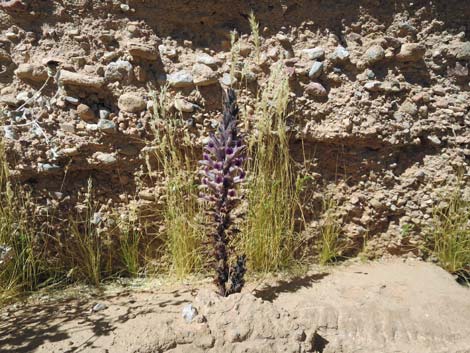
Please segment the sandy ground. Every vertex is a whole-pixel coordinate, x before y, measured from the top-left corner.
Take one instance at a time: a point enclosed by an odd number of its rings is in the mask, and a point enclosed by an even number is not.
[[[213,293],[209,284],[168,286],[147,290],[121,290],[91,298],[51,299],[45,302],[11,306],[0,312],[0,353],[24,352],[44,353],[67,352],[115,353],[126,352],[144,353],[159,352],[365,352],[423,353],[427,352],[460,353],[470,352],[470,289],[457,284],[449,274],[434,265],[416,261],[405,261],[397,259],[364,264],[358,263],[309,272],[304,276],[249,285],[243,294],[220,299]],[[182,316],[182,309],[191,302],[198,313],[189,323]],[[92,310],[97,303],[104,304],[97,312]]]

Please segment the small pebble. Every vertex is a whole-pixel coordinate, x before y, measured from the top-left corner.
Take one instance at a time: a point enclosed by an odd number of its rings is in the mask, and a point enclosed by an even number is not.
[[[196,308],[191,304],[187,304],[187,305],[183,307],[182,312],[182,316],[185,320],[185,321],[189,323],[193,321],[193,320],[198,314],[198,312]]]
[[[92,309],[92,312],[96,312],[104,310],[107,308],[106,304],[102,303],[98,303],[94,305]]]

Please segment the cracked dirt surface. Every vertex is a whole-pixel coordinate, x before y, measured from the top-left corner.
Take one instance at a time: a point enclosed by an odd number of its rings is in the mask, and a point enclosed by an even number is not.
[[[452,277],[440,268],[428,263],[394,259],[370,263],[359,263],[313,271],[301,277],[266,281],[259,285],[250,284],[244,294],[223,298],[216,296],[207,283],[196,289],[194,285],[181,285],[172,288],[135,291],[121,291],[93,298],[58,300],[49,298],[48,302],[10,306],[1,311],[0,346],[2,352],[32,352],[36,353],[65,352],[137,352],[316,352],[330,353],[343,352],[395,352],[418,352],[461,353],[470,352],[470,290],[456,283]],[[182,318],[182,308],[190,303],[199,311],[190,323]],[[91,310],[96,303],[105,304],[105,308],[95,312]]]

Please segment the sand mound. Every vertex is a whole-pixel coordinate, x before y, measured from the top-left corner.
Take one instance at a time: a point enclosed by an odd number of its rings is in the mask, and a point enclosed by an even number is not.
[[[436,266],[416,261],[393,260],[381,262],[343,266],[323,272],[316,271],[302,277],[268,282],[228,298],[220,298],[208,287],[198,290],[190,286],[181,286],[171,291],[158,290],[125,292],[89,299],[50,300],[46,303],[11,306],[2,311],[0,329],[0,351],[7,353],[19,352],[38,353],[73,352],[108,353],[133,352],[137,353],[170,352],[284,352],[363,353],[380,352],[461,353],[470,352],[470,290],[457,284],[452,277]],[[192,321],[185,320],[181,312],[190,304],[194,311]]]

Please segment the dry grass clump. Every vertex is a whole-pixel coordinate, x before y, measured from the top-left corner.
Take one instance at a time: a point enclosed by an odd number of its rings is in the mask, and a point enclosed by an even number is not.
[[[341,226],[338,219],[337,213],[337,202],[331,197],[325,197],[323,200],[323,217],[322,224],[320,229],[321,237],[320,241],[319,262],[322,266],[332,262],[340,256],[343,249],[340,239],[341,231]]]
[[[101,224],[101,215],[98,204],[94,198],[92,179],[89,178],[87,188],[83,203],[69,219],[70,238],[64,244],[67,257],[66,266],[69,268],[68,277],[80,281],[99,286],[105,274],[113,271],[109,266],[107,272],[105,268],[105,240],[109,238],[108,234],[102,231]]]
[[[432,250],[442,267],[451,273],[460,275],[470,279],[470,201],[463,197],[461,186],[463,186],[462,178],[460,177],[457,184],[447,196],[443,207],[436,207],[434,211],[432,224],[429,233],[432,244]]]
[[[252,270],[265,272],[278,270],[287,267],[293,262],[296,249],[302,242],[299,234],[295,232],[295,219],[300,207],[299,196],[302,186],[301,180],[294,175],[292,162],[289,149],[289,136],[286,120],[288,116],[289,85],[287,77],[279,63],[273,70],[269,80],[259,94],[255,107],[254,118],[254,132],[249,138],[247,173],[248,177],[247,188],[247,218],[242,230],[242,243],[240,244],[247,256],[249,266]]]
[[[0,302],[23,292],[36,290],[42,279],[49,277],[46,273],[46,263],[44,257],[44,244],[41,243],[38,230],[39,216],[28,193],[23,189],[14,185],[10,182],[4,147],[0,143]]]
[[[155,139],[152,144],[155,157],[157,161],[157,172],[164,184],[163,206],[157,212],[157,217],[163,220],[162,234],[166,254],[165,258],[170,264],[172,273],[179,278],[201,269],[203,255],[201,249],[203,236],[202,221],[203,213],[197,199],[196,160],[189,136],[184,128],[182,119],[170,112],[170,99],[165,86],[158,94],[154,94],[154,118],[153,127]],[[150,172],[152,167],[148,164]]]
[[[123,267],[123,274],[132,277],[136,277],[142,274],[145,269],[144,263],[145,258],[142,246],[144,242],[144,237],[139,213],[136,207],[135,203],[129,203],[129,210],[126,214],[122,214],[117,221],[117,227],[119,231],[119,255],[120,261]]]

